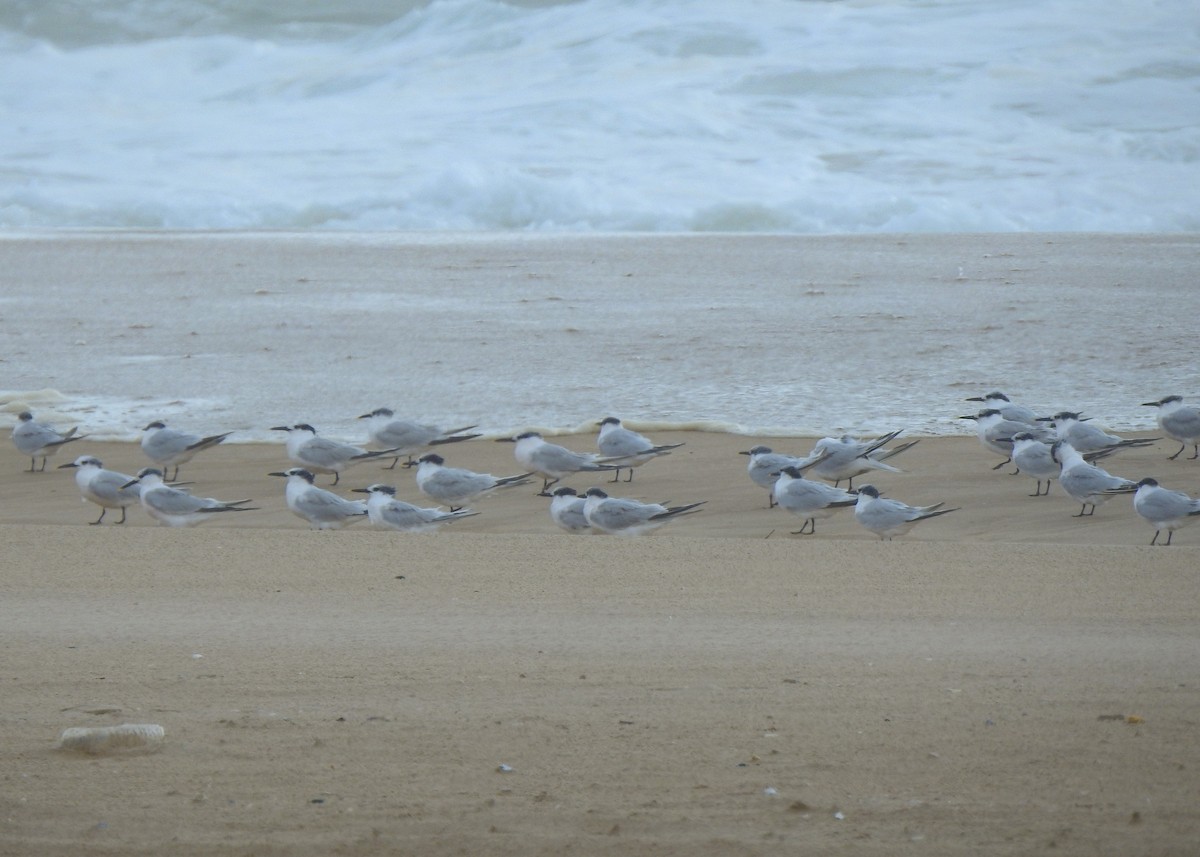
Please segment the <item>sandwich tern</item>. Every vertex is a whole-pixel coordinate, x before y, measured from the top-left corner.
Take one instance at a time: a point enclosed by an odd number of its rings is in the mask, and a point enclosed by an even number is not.
[[[845,434],[839,438],[826,437],[817,441],[812,452],[796,466],[804,472],[806,477],[814,476],[839,486],[842,480],[848,480],[848,489],[853,489],[853,478],[874,470],[881,470],[896,473],[904,472],[885,461],[915,446],[919,440],[908,441],[890,449],[884,449],[885,445],[900,435],[901,431],[893,431],[874,441],[859,440]]]
[[[162,470],[150,467],[141,469],[135,478],[122,487],[129,488],[136,484],[141,484],[140,502],[147,513],[162,525],[173,527],[192,526],[207,520],[215,513],[252,511],[258,508],[244,506],[252,500],[223,501],[212,498],[201,498],[164,483]]]
[[[232,432],[203,437],[169,428],[161,421],[153,421],[144,428],[141,443],[141,448],[148,458],[163,472],[164,478],[169,467],[174,467],[174,471],[168,481],[175,481],[178,477],[178,470],[181,465],[190,461],[198,452],[216,446],[225,440]]]
[[[797,466],[805,459],[780,453],[773,452],[771,448],[761,445],[757,445],[738,454],[750,456],[747,468],[748,475],[755,484],[767,489],[769,493],[769,508],[773,508],[776,504],[774,489],[779,474],[784,467]]]
[[[122,518],[116,524],[125,524],[127,507],[139,502],[142,486],[133,476],[110,470],[104,469],[101,461],[93,456],[83,454],[71,462],[60,465],[58,469],[75,468],[74,478],[83,498],[101,507],[100,516],[90,524],[95,525],[101,524],[108,509],[121,509]]]
[[[267,475],[286,478],[285,495],[286,503],[290,511],[309,522],[316,529],[337,529],[366,518],[368,514],[367,502],[357,500],[350,500],[316,486],[314,473],[301,467],[294,467],[282,472],[272,472]]]
[[[993,409],[999,411],[1004,419],[1036,426],[1039,418],[1036,412],[1027,407],[1013,403],[1008,396],[1001,392],[995,391],[982,396],[970,397],[965,401],[982,402],[985,409]]]
[[[64,434],[60,433],[48,424],[35,421],[31,412],[23,411],[18,416],[19,421],[12,431],[12,440],[18,451],[31,457],[31,466],[28,472],[41,472],[45,470],[47,459],[56,454],[61,447],[68,443],[83,439],[87,435],[77,435],[78,427],[73,427]],[[36,458],[41,458],[41,467],[35,469]]]
[[[777,505],[803,519],[801,529],[792,533],[802,535],[815,533],[815,520],[832,516],[837,509],[854,506],[859,498],[849,491],[804,478],[803,474],[797,467],[787,466],[782,469],[774,487],[773,492]]]
[[[908,505],[898,501],[881,497],[879,491],[872,485],[863,485],[858,490],[858,497],[854,512],[856,520],[867,529],[879,535],[881,539],[892,540],[895,536],[905,534],[919,522],[958,510],[958,508],[943,509],[944,502],[921,507]]]
[[[1117,493],[1132,493],[1138,489],[1133,481],[1112,475],[1098,466],[1088,463],[1082,454],[1067,441],[1056,441],[1051,448],[1051,455],[1060,465],[1059,483],[1067,494],[1082,504],[1080,512],[1073,517],[1093,516],[1097,506],[1105,502]]]
[[[694,512],[706,501],[671,507],[660,504],[649,504],[626,498],[611,498],[602,489],[593,487],[586,490],[583,512],[586,520],[592,528],[606,533],[633,536],[651,531],[680,516]]]
[[[437,530],[441,524],[479,514],[469,509],[463,509],[448,512],[438,508],[423,508],[395,498],[395,487],[378,483],[362,488],[353,489],[354,493],[368,493],[367,506],[368,518],[372,524],[378,527],[407,532],[431,532]]]
[[[620,419],[609,416],[598,423],[599,429],[597,445],[604,462],[617,466],[612,482],[620,482],[620,470],[628,467],[629,473],[626,482],[632,481],[634,468],[638,467],[650,460],[659,456],[667,454],[685,444],[681,443],[656,445],[643,435],[623,426]]]
[[[543,477],[543,485],[540,494],[548,497],[549,488],[565,476],[581,472],[596,472],[618,470],[618,466],[605,463],[594,454],[574,452],[562,446],[545,441],[540,433],[529,431],[510,438],[499,438],[498,442],[515,442],[514,455],[518,463],[526,470]]]
[[[500,477],[459,468],[447,467],[443,458],[435,453],[428,453],[417,459],[415,480],[420,491],[441,503],[448,505],[452,512],[461,508],[468,502],[498,489],[530,484],[530,472],[504,477]]]
[[[1137,483],[1137,488],[1133,500],[1133,506],[1138,515],[1155,527],[1155,534],[1150,544],[1155,545],[1162,530],[1167,530],[1168,536],[1163,545],[1169,546],[1173,535],[1173,531],[1200,518],[1200,499],[1194,499],[1185,493],[1162,488],[1154,478],[1144,478]]]
[[[1115,450],[1120,449],[1144,447],[1152,444],[1162,438],[1126,439],[1105,432],[1096,426],[1083,422],[1078,412],[1060,411],[1052,417],[1039,418],[1044,422],[1052,422],[1057,434],[1057,439],[1067,443],[1082,454],[1099,451],[1108,448]]]
[[[479,433],[463,434],[477,427],[473,425],[448,430],[395,417],[394,412],[387,408],[380,408],[360,416],[359,420],[368,420],[367,427],[370,442],[390,450],[396,457],[387,469],[394,469],[401,456],[406,456],[410,462],[413,454],[430,446],[459,442],[480,437]]]
[[[1184,405],[1182,397],[1177,395],[1171,395],[1157,401],[1143,403],[1143,406],[1153,406],[1158,408],[1157,421],[1161,429],[1171,438],[1181,443],[1181,449],[1169,457],[1173,461],[1191,444],[1194,448],[1194,453],[1189,459],[1197,459],[1200,455],[1200,408]]]
[[[340,479],[340,472],[351,465],[391,455],[397,451],[392,449],[368,451],[354,445],[318,436],[314,427],[306,423],[301,423],[291,426],[274,426],[271,430],[288,432],[287,441],[287,455],[292,462],[312,473],[334,474],[332,485],[337,485]]]
[[[1055,434],[1040,426],[1033,426],[1024,422],[1006,419],[998,409],[986,408],[973,415],[963,415],[958,418],[976,421],[977,438],[984,447],[1004,457],[1003,461],[991,468],[996,471],[1012,460],[1012,437],[1021,432],[1029,432],[1040,439],[1052,440]]]
[[[550,514],[554,523],[567,532],[574,534],[587,533],[592,531],[584,513],[585,498],[579,496],[574,488],[566,487],[560,487],[551,492]]]

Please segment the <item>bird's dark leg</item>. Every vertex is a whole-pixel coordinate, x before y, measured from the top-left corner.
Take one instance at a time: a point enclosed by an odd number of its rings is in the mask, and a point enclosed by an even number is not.
[[[558,482],[560,478],[551,479],[548,477],[544,477],[543,487],[541,491],[541,495],[547,495],[549,492],[549,488]]]
[[[1011,456],[993,467],[992,470],[998,470],[1007,464],[1011,462]]]
[[[1196,444],[1194,447],[1194,455],[1189,457],[1189,460],[1194,460],[1200,457],[1200,444]]]
[[[1075,517],[1079,517],[1090,516],[1094,514],[1095,508],[1094,504],[1085,503],[1082,504],[1080,513],[1072,516]],[[1091,512],[1086,511],[1089,504],[1093,506]]]
[[[634,468],[630,467],[627,479],[624,481],[628,482],[632,482],[634,472]],[[619,475],[619,470],[618,473]]]
[[[121,508],[122,513],[122,517],[120,521],[117,522],[117,524],[125,524],[127,511],[126,506]]]
[[[847,480],[848,484],[847,490],[852,492],[853,488],[853,477],[851,477]],[[815,523],[814,526],[815,529]]]
[[[1173,535],[1173,530],[1168,530],[1168,538],[1165,544],[1166,546],[1170,546]]]
[[[107,509],[103,507],[100,516],[94,521],[89,523],[92,525],[100,525],[106,513]]]
[[[809,518],[804,521],[800,530],[798,531],[793,531],[793,534],[798,535],[812,534],[815,533],[815,518]]]
[[[340,472],[335,471],[334,475],[334,479],[331,485],[334,486],[338,485],[340,478]]]
[[[615,469],[614,477],[609,482],[615,483],[620,481],[620,472],[621,468],[619,467]]]
[[[393,460],[392,464],[384,469],[390,470],[394,470],[397,465],[399,461],[399,456],[396,456]]]

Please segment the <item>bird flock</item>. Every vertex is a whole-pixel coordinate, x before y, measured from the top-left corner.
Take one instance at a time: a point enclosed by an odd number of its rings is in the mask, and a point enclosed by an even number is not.
[[[549,498],[550,519],[565,532],[641,535],[703,508],[705,500],[672,506],[616,496],[597,486],[580,493],[560,481],[581,474],[612,474],[611,484],[631,483],[635,470],[684,444],[657,444],[610,416],[597,423],[596,452],[578,452],[548,441],[532,430],[497,440],[512,443],[518,473],[500,476],[450,466],[434,448],[480,438],[473,425],[448,430],[399,418],[387,407],[362,414],[368,439],[363,446],[323,437],[307,422],[272,427],[286,434],[286,454],[293,466],[268,474],[283,479],[287,508],[315,529],[338,529],[362,520],[378,528],[421,533],[479,514],[468,505],[483,497],[541,481],[538,493]],[[1147,446],[1162,438],[1126,439],[1100,429],[1079,412],[1062,410],[1046,417],[1013,402],[1004,393],[994,392],[967,400],[981,404],[979,412],[959,417],[974,422],[980,445],[1003,458],[993,469],[1007,466],[1037,481],[1033,497],[1049,496],[1053,480],[1081,506],[1075,517],[1087,517],[1116,495],[1133,495],[1133,510],[1156,530],[1150,544],[1170,545],[1175,530],[1200,517],[1200,500],[1145,477],[1138,482],[1111,474],[1096,463],[1127,450]],[[873,439],[822,437],[805,457],[785,455],[760,444],[744,451],[748,479],[769,492],[768,503],[801,519],[796,535],[814,535],[817,522],[850,508],[857,523],[884,540],[903,535],[922,522],[960,510],[945,504],[910,505],[885,496],[871,483],[854,488],[854,479],[870,473],[903,473],[892,461],[919,442],[901,439],[898,430]],[[152,464],[132,476],[107,469],[95,455],[80,455],[58,469],[72,469],[81,496],[102,510],[92,524],[102,524],[108,511],[119,510],[124,524],[128,507],[139,505],[152,519],[169,527],[192,526],[221,513],[256,511],[251,499],[225,500],[195,496],[179,478],[179,470],[201,452],[217,447],[233,433],[194,435],[155,421],[144,427],[140,447]],[[44,473],[49,457],[87,437],[76,428],[62,432],[22,411],[11,436],[16,449],[30,460],[29,472]],[[348,498],[334,491],[344,471],[357,464],[391,461],[385,470],[413,469],[417,489],[439,505],[424,508],[397,498],[395,486],[380,481],[350,490],[366,499]],[[1172,461],[1192,447],[1191,459],[1200,458],[1200,409],[1173,395],[1143,405],[1157,408],[1157,423],[1164,434],[1181,444]],[[317,476],[333,476],[328,488],[318,487]]]

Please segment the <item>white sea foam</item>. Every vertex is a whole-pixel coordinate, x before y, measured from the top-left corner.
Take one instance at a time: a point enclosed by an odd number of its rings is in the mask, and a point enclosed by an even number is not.
[[[0,6],[0,99],[7,117],[0,131],[0,228],[83,227],[619,231],[902,232],[1043,230],[1200,231],[1194,191],[1200,152],[1200,10],[1193,0],[1009,0],[1005,2],[866,0],[836,2],[688,0],[501,3],[490,0],[313,3],[308,0],[99,0],[83,4],[12,0]]]

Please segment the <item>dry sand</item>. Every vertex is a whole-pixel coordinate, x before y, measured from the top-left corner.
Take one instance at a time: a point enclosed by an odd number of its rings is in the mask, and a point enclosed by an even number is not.
[[[1200,832],[1200,629],[1197,597],[1200,527],[1179,532],[1170,548],[1147,546],[1152,532],[1120,497],[1084,520],[1056,484],[1049,498],[1029,498],[1033,480],[990,470],[997,460],[970,438],[924,440],[900,461],[910,472],[872,481],[898,499],[963,507],[887,544],[860,530],[849,513],[819,523],[816,536],[790,536],[800,521],[776,509],[743,474],[751,439],[714,433],[656,434],[685,447],[641,469],[619,492],[649,500],[708,501],[703,511],[642,539],[566,535],[552,526],[545,501],[526,487],[477,503],[480,514],[430,535],[309,530],[283,506],[282,481],[264,475],[285,464],[281,445],[226,446],[204,454],[182,471],[200,494],[258,500],[263,509],[179,531],[155,526],[135,507],[126,526],[86,526],[98,510],[81,503],[68,470],[31,475],[11,447],[0,470],[5,567],[1,580],[0,855],[622,854],[1025,854],[1180,855],[1194,853]],[[152,755],[86,757],[51,748],[63,728],[150,722],[165,726],[165,747]],[[1111,470],[1200,493],[1200,462],[1165,459],[1178,445],[1166,443],[1113,458]],[[477,440],[455,447],[452,463],[501,474],[517,472],[510,446]],[[130,472],[144,464],[136,445],[78,445]],[[373,463],[346,473],[343,490],[381,479]],[[812,441],[772,438],[775,449],[802,454]],[[410,472],[382,473],[416,501]],[[593,439],[576,435],[566,445],[589,450]]]

